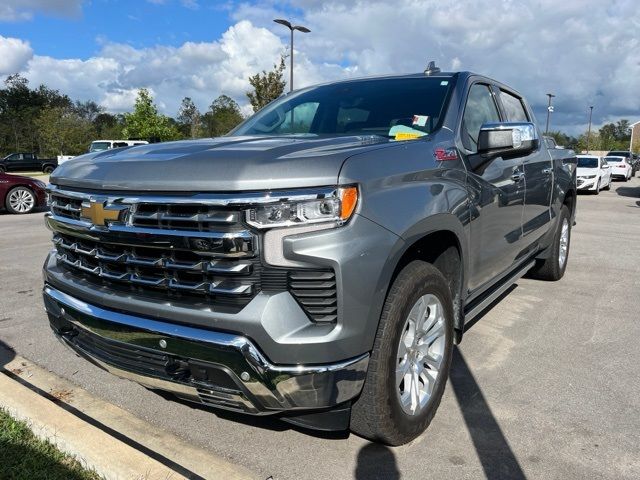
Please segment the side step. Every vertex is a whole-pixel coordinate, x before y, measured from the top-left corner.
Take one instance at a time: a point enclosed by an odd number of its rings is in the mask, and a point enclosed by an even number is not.
[[[514,283],[528,272],[535,264],[535,260],[532,260],[509,276],[496,288],[492,290],[478,302],[474,302],[473,306],[465,313],[464,320],[464,325],[465,327],[471,322],[489,306],[493,302],[511,287]]]

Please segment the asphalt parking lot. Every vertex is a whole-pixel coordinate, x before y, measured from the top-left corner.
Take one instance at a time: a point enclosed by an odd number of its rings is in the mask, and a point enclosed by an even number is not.
[[[55,340],[49,329],[40,298],[42,262],[50,246],[50,233],[43,227],[42,212],[20,217],[0,213],[0,341],[14,348],[21,355],[70,380],[94,394],[120,406],[159,427],[252,470],[264,479],[381,479],[480,478],[551,479],[640,478],[640,292],[640,178],[633,178],[629,183],[616,182],[599,196],[579,195],[577,224],[574,228],[567,272],[561,282],[551,283],[523,279],[469,331],[455,353],[452,374],[441,406],[427,433],[406,447],[390,448],[370,443],[354,435],[316,433],[297,429],[279,421],[206,410],[166,400],[133,383],[113,377],[73,355]]]

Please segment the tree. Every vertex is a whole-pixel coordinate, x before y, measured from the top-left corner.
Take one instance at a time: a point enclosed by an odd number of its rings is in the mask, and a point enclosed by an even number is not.
[[[281,55],[279,64],[274,66],[273,70],[269,72],[263,71],[249,78],[249,82],[253,88],[253,92],[246,93],[255,113],[273,100],[279,97],[283,92],[286,84],[283,75],[285,68],[285,56]]]
[[[139,90],[133,113],[124,113],[124,127],[122,133],[125,138],[138,138],[166,140],[178,139],[180,135],[176,128],[170,124],[168,117],[159,114],[152,97],[148,90],[143,88]]]
[[[74,109],[77,114],[82,118],[89,121],[89,122],[93,122],[97,116],[104,113],[104,108],[92,100],[82,101],[78,100],[74,102]]]
[[[202,124],[201,115],[198,109],[190,97],[184,97],[182,101],[180,109],[178,113],[177,121],[181,132],[184,136],[192,138],[197,138],[202,136]]]
[[[122,131],[124,127],[124,117],[122,114],[116,115],[104,112],[105,113],[99,113],[92,121],[96,134],[96,139],[121,139],[123,136]]]
[[[75,108],[55,106],[45,108],[34,122],[39,136],[40,152],[47,156],[66,155],[78,155],[87,152],[89,144],[95,136],[95,130],[91,122],[79,115]]]
[[[205,126],[206,134],[213,137],[224,135],[237,126],[243,119],[239,106],[234,100],[226,95],[221,95],[213,101],[209,108],[209,111],[204,115],[203,120]]]

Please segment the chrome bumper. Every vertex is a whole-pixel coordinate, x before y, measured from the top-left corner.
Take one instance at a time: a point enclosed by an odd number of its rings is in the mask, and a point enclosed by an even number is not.
[[[286,411],[329,408],[348,401],[359,394],[363,386],[369,358],[368,353],[339,363],[324,365],[304,365],[282,366],[271,364],[260,352],[249,339],[237,335],[184,326],[113,311],[89,304],[45,284],[43,297],[51,325],[57,336],[76,352],[107,371],[149,387],[173,393],[179,397],[226,409],[259,415]]]

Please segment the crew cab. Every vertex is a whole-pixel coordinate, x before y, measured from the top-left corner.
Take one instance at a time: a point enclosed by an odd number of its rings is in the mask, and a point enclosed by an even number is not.
[[[36,153],[12,153],[0,160],[0,172],[31,171],[40,171],[49,174],[58,166],[58,161],[54,158],[40,158]]]
[[[571,150],[559,150],[551,157],[525,98],[511,87],[484,76],[466,72],[447,73],[431,68],[420,74],[347,80],[301,89],[275,100],[224,137],[147,145],[83,155],[57,169],[50,179],[50,209],[44,220],[53,234],[53,247],[44,265],[44,301],[53,332],[75,352],[109,372],[203,405],[256,415],[275,415],[298,425],[329,430],[348,429],[372,440],[398,446],[420,435],[431,421],[443,395],[455,344],[461,342],[466,327],[524,274],[546,280],[560,280],[566,270],[576,207],[576,158]]]

